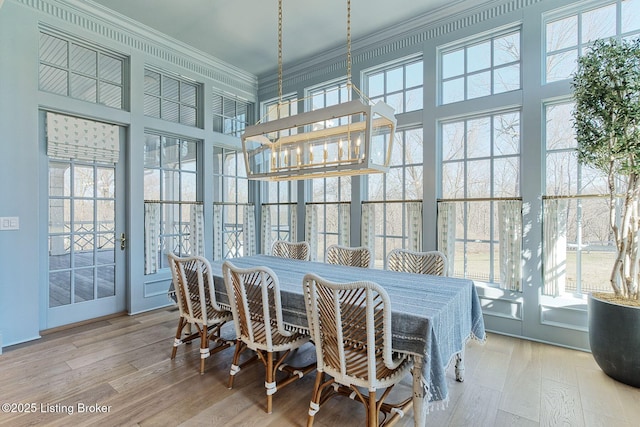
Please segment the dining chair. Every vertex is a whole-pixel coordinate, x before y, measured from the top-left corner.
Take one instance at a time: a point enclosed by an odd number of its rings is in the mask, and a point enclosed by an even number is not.
[[[279,257],[295,259],[304,260],[308,261],[310,257],[310,247],[309,243],[305,241],[297,242],[290,242],[282,240],[278,240],[273,243],[272,248],[272,255]]]
[[[371,255],[371,251],[366,247],[350,247],[338,245],[332,245],[327,248],[325,259],[327,263],[367,268],[372,267],[374,261]]]
[[[221,327],[227,322],[233,319],[232,313],[217,304],[210,263],[206,258],[199,256],[179,257],[172,253],[167,254],[175,289],[175,294],[180,316],[172,351],[171,360],[176,357],[177,347],[200,337],[200,373],[203,374],[205,359],[214,354],[231,346],[234,342],[223,339],[220,334]],[[209,349],[210,340],[218,344],[215,348]],[[182,337],[185,328],[189,329],[186,336]],[[191,333],[191,327],[195,327],[196,331]]]
[[[448,275],[448,262],[445,254],[439,251],[418,252],[405,249],[396,248],[390,251],[387,257],[387,269],[393,271],[406,272],[444,276]]]
[[[384,423],[395,422],[413,405],[412,394],[402,402],[391,404],[384,402],[394,386],[406,377],[413,365],[408,355],[395,353],[392,349],[390,300],[385,290],[375,282],[361,281],[345,283],[334,283],[313,274],[306,274],[303,280],[307,318],[311,336],[316,346],[317,371],[314,389],[310,405],[307,426],[312,426],[316,414],[322,404],[335,395],[345,395],[362,403],[366,409],[366,426],[378,426],[379,410],[385,414]],[[380,389],[384,389],[379,399],[376,391]]]
[[[309,342],[309,335],[287,328],[283,321],[280,291],[278,278],[272,270],[267,267],[238,268],[228,261],[224,261],[222,268],[223,276],[233,315],[237,337],[236,346],[229,377],[228,387],[232,389],[235,375],[243,368],[257,359],[261,361],[265,367],[265,383],[267,402],[267,413],[272,413],[272,396],[276,391],[301,378],[315,368],[315,362],[303,367],[294,367],[284,363],[292,351]],[[239,364],[240,355],[247,349],[253,350],[257,356]],[[277,370],[283,372],[280,381],[276,379]]]

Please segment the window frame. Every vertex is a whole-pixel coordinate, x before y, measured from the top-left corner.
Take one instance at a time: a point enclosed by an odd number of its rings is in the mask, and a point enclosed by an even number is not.
[[[522,90],[522,54],[523,50],[522,23],[512,24],[487,32],[477,34],[472,37],[437,47],[437,106],[443,106],[497,95]],[[518,33],[519,42],[518,51],[520,57],[516,60],[495,65],[495,40]],[[488,67],[468,71],[468,49],[490,42],[490,63]],[[517,88],[499,91],[495,90],[496,70],[501,70],[518,65],[519,75],[519,83]],[[490,73],[489,83],[490,89],[488,94],[474,96],[469,96],[469,76],[477,76],[486,72]],[[444,56],[462,50],[464,55],[462,73],[444,77]],[[444,84],[459,79],[463,79],[463,98],[445,102],[445,93]]]

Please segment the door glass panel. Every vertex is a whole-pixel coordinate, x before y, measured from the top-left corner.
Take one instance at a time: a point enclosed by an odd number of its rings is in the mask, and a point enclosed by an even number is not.
[[[49,275],[50,284],[49,299],[49,307],[56,307],[71,304],[71,276],[70,271],[60,271],[58,272],[51,272]]]
[[[84,268],[74,270],[74,301],[75,303],[94,300],[95,299],[94,292],[94,268]]]
[[[115,208],[115,169],[113,165],[93,164],[77,164],[73,161],[57,161],[50,161],[49,177],[49,307],[57,307],[115,295],[115,263],[116,239]]]
[[[97,267],[98,288],[98,298],[102,298],[115,295],[115,282],[114,278],[115,272],[115,265],[110,266]]]

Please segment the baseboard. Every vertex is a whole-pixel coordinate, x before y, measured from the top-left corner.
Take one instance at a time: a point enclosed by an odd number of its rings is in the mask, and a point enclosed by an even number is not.
[[[116,313],[99,317],[86,320],[69,324],[56,327],[40,331],[40,334],[44,336],[53,333],[58,332],[76,327],[111,319],[118,317],[127,316],[126,310],[122,312]]]

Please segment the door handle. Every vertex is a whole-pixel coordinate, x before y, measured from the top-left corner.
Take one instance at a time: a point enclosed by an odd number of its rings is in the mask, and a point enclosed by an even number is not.
[[[125,250],[126,246],[126,239],[124,231],[123,234],[122,232],[119,239],[116,239],[120,241],[120,248],[123,252]]]

